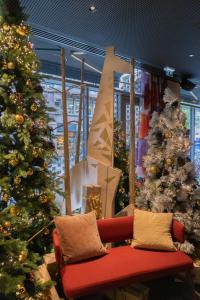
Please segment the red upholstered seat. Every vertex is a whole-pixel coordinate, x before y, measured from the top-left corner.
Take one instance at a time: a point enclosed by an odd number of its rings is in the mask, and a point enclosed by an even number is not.
[[[72,264],[64,264],[62,253],[59,243],[58,235],[56,230],[53,231],[53,240],[56,259],[61,277],[64,291],[67,297],[73,297],[96,293],[97,292],[114,287],[119,287],[137,281],[142,281],[174,274],[178,272],[185,271],[192,268],[193,264],[191,258],[179,251],[175,252],[168,252],[152,251],[137,249],[133,249],[129,246],[122,246],[110,249],[107,255],[89,260]],[[133,238],[133,217],[121,217],[119,218],[110,218],[97,221],[99,231],[102,242],[115,242]],[[177,221],[173,221],[172,228],[172,234],[175,241],[184,242],[184,226]]]
[[[182,252],[179,251],[175,252],[168,252],[152,251],[137,249],[133,249],[129,246],[122,246],[120,247],[110,249],[108,254],[102,257],[75,264],[69,264],[64,266],[61,271],[62,282],[65,295],[73,297],[83,295],[95,293],[108,288],[117,287],[137,281],[144,281],[146,280],[164,276],[189,269],[193,267],[192,260]]]

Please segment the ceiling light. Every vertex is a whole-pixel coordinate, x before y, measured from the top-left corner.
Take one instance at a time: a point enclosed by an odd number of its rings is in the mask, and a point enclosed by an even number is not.
[[[96,12],[96,8],[95,5],[91,5],[89,8],[89,11],[93,13]]]
[[[173,77],[175,70],[173,67],[166,66],[165,68],[164,66],[164,69],[166,76]]]
[[[188,57],[192,58],[196,55],[192,53],[188,55],[190,56]]]

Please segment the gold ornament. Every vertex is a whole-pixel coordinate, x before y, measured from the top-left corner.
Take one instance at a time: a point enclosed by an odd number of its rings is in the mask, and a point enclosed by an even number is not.
[[[19,163],[19,159],[15,158],[13,160],[12,158],[9,162],[9,164],[13,166],[14,167]]]
[[[18,257],[18,261],[20,262],[24,262],[27,258],[27,252],[25,251],[21,251]]]
[[[167,131],[164,135],[166,139],[170,139],[172,136],[172,135],[171,131]]]
[[[57,143],[61,145],[62,143],[63,145],[64,139],[64,137],[63,136],[59,136],[57,140],[59,142]]]
[[[32,168],[29,168],[27,172],[28,177],[29,176],[32,176],[34,172]]]
[[[171,166],[173,164],[173,160],[171,158],[167,158],[165,162],[166,162],[166,165]]]
[[[17,34],[18,34],[23,37],[24,36],[26,35],[26,31],[22,28],[17,28],[16,30]]]
[[[39,196],[39,201],[44,204],[45,203],[49,202],[48,201],[48,197],[44,194],[43,194]]]
[[[3,26],[3,30],[7,32],[9,31],[11,27],[9,25],[5,24]]]
[[[156,165],[152,165],[149,170],[152,174],[156,174],[158,171],[158,169]]]
[[[7,67],[9,70],[14,70],[15,68],[15,64],[12,62],[8,62]]]
[[[11,222],[9,221],[5,221],[4,223],[4,227],[9,228],[11,227]]]
[[[36,158],[39,156],[40,149],[38,147],[34,147],[32,151],[32,155],[35,159]]]
[[[28,79],[26,82],[26,86],[30,88],[33,88],[33,85],[31,79]]]
[[[22,125],[24,123],[24,119],[23,115],[18,114],[15,116],[15,120],[17,124]]]
[[[48,168],[48,165],[45,161],[43,164],[43,168],[46,169]]]
[[[14,179],[14,183],[17,185],[19,185],[21,182],[21,177],[20,176],[16,176]]]
[[[38,108],[37,104],[35,103],[34,102],[31,106],[31,111],[36,112]]]
[[[9,194],[8,193],[4,193],[2,198],[3,198],[4,203],[5,202],[8,202],[9,198]]]
[[[21,284],[17,284],[16,289],[16,295],[19,299],[23,299],[24,297],[24,293],[25,295],[26,291],[25,287]]]
[[[10,209],[10,214],[14,216],[17,216],[19,214],[19,210],[16,206],[12,206]]]

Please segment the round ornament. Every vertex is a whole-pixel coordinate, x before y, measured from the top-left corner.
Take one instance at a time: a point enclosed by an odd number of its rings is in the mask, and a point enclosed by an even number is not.
[[[9,221],[5,221],[4,223],[4,227],[9,228],[11,227],[11,222]]]
[[[29,168],[27,172],[28,177],[29,176],[32,176],[34,172],[32,168]]]
[[[43,194],[39,196],[39,201],[43,204],[48,202],[48,197],[44,194]]]
[[[172,135],[171,131],[167,131],[167,133],[166,131],[164,135],[166,139],[170,139],[172,136]]]
[[[25,251],[21,251],[18,257],[18,261],[20,262],[24,262],[27,258],[27,252]]]
[[[23,28],[19,27],[17,28],[16,29],[17,34],[21,36],[22,37],[24,37],[26,34],[26,32]]]
[[[21,182],[21,177],[20,176],[16,176],[14,179],[14,183],[17,185],[19,185]]]
[[[35,159],[36,158],[39,156],[40,149],[38,147],[34,147],[32,151],[32,155]]]
[[[12,158],[9,162],[10,165],[14,167],[17,165],[18,165],[19,161],[19,159],[15,158],[13,160]]]
[[[12,206],[10,209],[10,214],[14,216],[17,216],[19,214],[19,210],[16,206]]]
[[[23,97],[24,96],[20,93],[12,93],[12,95],[11,93],[9,97],[11,101],[11,102],[16,103],[14,104],[19,103],[22,101]]]
[[[171,166],[173,164],[173,160],[171,158],[167,158],[166,161],[166,165]]]
[[[11,27],[7,24],[4,24],[3,26],[3,30],[7,32],[9,31]]]
[[[28,79],[26,82],[26,86],[31,89],[32,87],[33,89],[33,85],[31,79]]]
[[[158,167],[156,165],[152,165],[149,169],[150,172],[155,175],[158,171]]]
[[[15,68],[15,64],[12,62],[8,62],[7,65],[7,69],[12,70],[16,69]]]
[[[36,112],[38,108],[37,104],[35,103],[34,102],[31,106],[31,110],[32,112]]]
[[[4,193],[2,198],[4,202],[6,202],[7,203],[9,199],[9,194],[8,193]]]
[[[18,125],[22,125],[24,123],[24,119],[23,115],[18,114],[15,116],[15,120]]]
[[[26,291],[25,287],[21,284],[17,284],[16,289],[16,294],[17,298],[22,299],[24,298],[24,293],[25,295]]]

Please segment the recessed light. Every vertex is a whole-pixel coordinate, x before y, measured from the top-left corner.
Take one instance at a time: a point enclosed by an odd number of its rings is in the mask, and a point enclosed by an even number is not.
[[[91,5],[89,8],[89,11],[93,13],[96,12],[96,8],[95,5]]]
[[[192,58],[196,55],[193,53],[192,53],[188,55],[190,56],[188,57]]]

